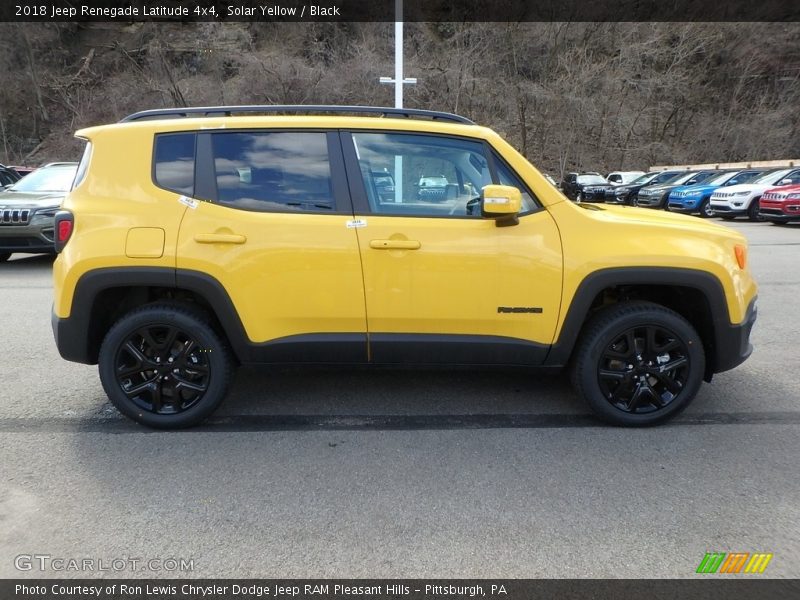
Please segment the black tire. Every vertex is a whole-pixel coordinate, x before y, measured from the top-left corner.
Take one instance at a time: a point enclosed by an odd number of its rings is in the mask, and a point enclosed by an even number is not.
[[[12,253],[0,253],[0,263],[5,262],[10,258],[11,254]]]
[[[714,212],[711,208],[709,198],[704,198],[701,202],[698,208],[699,214],[701,218],[709,218],[715,216]]]
[[[650,426],[666,421],[683,411],[695,397],[703,379],[705,367],[705,355],[701,339],[692,325],[677,313],[660,305],[647,302],[625,302],[599,311],[585,327],[574,354],[571,377],[574,388],[599,418],[611,424],[623,426]]]
[[[205,313],[190,306],[161,303],[142,306],[128,313],[110,328],[102,344],[99,357],[99,372],[102,385],[111,402],[122,414],[146,426],[159,429],[177,429],[193,426],[203,421],[217,408],[225,397],[230,385],[234,368],[230,351],[211,326]]]
[[[750,221],[762,221],[765,219],[759,215],[760,197],[752,200],[747,210],[747,216]]]

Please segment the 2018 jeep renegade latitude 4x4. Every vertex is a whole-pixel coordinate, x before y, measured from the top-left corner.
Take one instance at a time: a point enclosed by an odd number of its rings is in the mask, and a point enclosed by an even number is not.
[[[620,425],[650,425],[674,416],[692,400],[704,379],[740,364],[752,352],[749,336],[755,317],[756,286],[748,269],[746,239],[730,229],[689,217],[629,207],[577,205],[566,200],[530,163],[494,132],[455,115],[415,110],[320,106],[314,107],[220,107],[148,111],[129,116],[120,123],[77,131],[88,143],[73,187],[56,218],[57,250],[53,327],[60,354],[68,360],[99,365],[100,379],[110,399],[123,414],[153,428],[178,428],[198,423],[213,412],[226,395],[236,363],[303,363],[570,366],[574,386],[598,417]],[[430,173],[442,174],[448,184],[436,198],[419,190],[419,179]],[[395,184],[390,193],[380,192],[374,173],[390,173]]]

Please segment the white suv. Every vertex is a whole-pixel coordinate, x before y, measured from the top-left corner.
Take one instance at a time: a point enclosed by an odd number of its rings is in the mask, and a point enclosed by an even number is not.
[[[710,198],[710,209],[717,216],[727,219],[732,219],[737,216],[746,215],[752,221],[757,220],[758,216],[760,196],[768,189],[780,185],[786,185],[800,183],[800,169],[783,169],[767,173],[750,183],[723,187],[714,192]]]

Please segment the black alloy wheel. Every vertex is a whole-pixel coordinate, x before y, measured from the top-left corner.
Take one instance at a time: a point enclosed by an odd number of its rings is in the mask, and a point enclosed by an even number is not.
[[[598,417],[612,424],[627,426],[645,426],[660,423],[678,414],[692,401],[701,385],[705,369],[705,355],[702,342],[695,328],[679,314],[663,306],[649,302],[630,301],[621,303],[599,310],[585,327],[574,352],[572,364],[572,383],[578,393]]]
[[[627,413],[642,414],[656,411],[665,407],[677,398],[686,385],[690,367],[687,346],[672,332],[661,326],[646,325],[629,329],[613,339],[602,352],[597,371],[598,380],[601,391],[612,406]]]
[[[210,375],[208,355],[192,335],[172,325],[166,324],[149,324],[134,330],[117,350],[114,363],[116,382],[125,395],[138,407],[154,414],[171,415],[180,413],[192,407],[208,390]]]
[[[156,304],[145,306],[128,313],[110,329],[103,342],[100,353],[99,366],[101,381],[109,398],[120,412],[138,422],[151,427],[166,429],[187,427],[199,423],[214,411],[227,394],[233,368],[229,350],[212,328],[206,315],[194,307],[168,304]]]

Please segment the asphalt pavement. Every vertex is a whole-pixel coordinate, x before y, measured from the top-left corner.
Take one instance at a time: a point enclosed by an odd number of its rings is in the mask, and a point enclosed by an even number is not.
[[[706,552],[770,552],[774,556],[762,577],[797,577],[800,572],[800,320],[795,316],[800,290],[800,224],[782,227],[737,221],[731,224],[750,238],[750,261],[760,286],[759,317],[752,337],[757,350],[745,364],[704,384],[693,405],[676,421],[657,428],[634,430],[606,427],[591,418],[562,375],[517,372],[296,369],[240,370],[228,401],[208,425],[185,432],[151,432],[120,417],[105,398],[95,368],[62,361],[50,331],[51,258],[17,255],[0,269],[0,577],[157,576],[226,577],[614,577],[691,577]],[[18,570],[32,555],[105,561],[103,571]],[[158,560],[147,568],[108,569],[112,560]],[[181,572],[169,559],[191,564]]]

